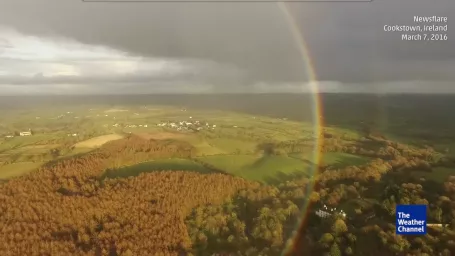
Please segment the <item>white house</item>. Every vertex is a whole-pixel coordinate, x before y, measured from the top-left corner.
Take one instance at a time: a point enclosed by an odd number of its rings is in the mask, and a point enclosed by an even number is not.
[[[325,211],[319,210],[314,213],[321,218],[326,218],[332,215],[331,214],[331,213]]]
[[[328,209],[329,208],[325,205],[323,205],[324,210],[318,209],[320,210],[315,211],[315,214],[321,218],[326,218],[332,215],[333,213],[338,214],[339,214],[344,218],[346,217],[346,213],[342,210],[341,209],[338,213],[336,210],[336,208],[332,208]],[[330,211],[330,212],[327,211],[331,210]]]
[[[30,131],[26,131],[28,132],[20,132],[20,136],[28,136],[32,135]]]

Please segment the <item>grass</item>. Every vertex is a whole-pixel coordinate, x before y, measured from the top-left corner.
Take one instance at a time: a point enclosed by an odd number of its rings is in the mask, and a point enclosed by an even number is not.
[[[257,144],[253,142],[249,141],[233,139],[229,138],[216,138],[214,139],[210,139],[208,140],[208,144],[226,153],[227,154],[233,154],[238,152],[247,153],[252,153],[255,151],[256,147]]]
[[[4,180],[26,174],[30,172],[39,168],[41,164],[40,163],[26,162],[21,162],[17,163],[9,164],[1,166],[0,167],[0,180]]]
[[[202,138],[195,136],[188,136],[181,139],[189,143],[194,146],[197,150],[197,154],[200,156],[212,155],[225,154],[226,152],[209,143],[208,141],[203,138]]]
[[[202,161],[218,168],[227,172],[236,174],[243,167],[251,164],[258,160],[258,157],[253,155],[216,155],[212,156],[200,157],[198,159]]]
[[[189,159],[166,159],[162,160],[157,160],[145,162],[134,165],[128,166],[113,170],[106,171],[105,177],[112,178],[136,176],[142,173],[157,171],[165,171],[170,170],[177,171],[192,171],[202,173],[209,173],[213,171]]]
[[[214,156],[201,157],[198,159],[226,172],[248,179],[268,183],[275,183],[291,177],[307,175],[311,168],[311,164],[303,160],[285,156],[268,156],[246,155],[218,155]]]
[[[330,152],[324,154],[322,160],[324,165],[329,165],[336,168],[340,168],[344,167],[349,166],[363,165],[369,162],[369,158],[361,156],[351,154],[347,153]]]

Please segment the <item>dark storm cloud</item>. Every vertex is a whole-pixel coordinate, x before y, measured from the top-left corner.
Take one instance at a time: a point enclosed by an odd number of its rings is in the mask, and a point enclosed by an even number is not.
[[[141,83],[149,83],[178,81],[181,80],[186,81],[191,84],[203,81],[210,83],[215,83],[219,80],[228,81],[233,78],[231,74],[215,71],[197,75],[190,73],[181,73],[176,75],[163,73],[159,74],[136,73],[127,75],[108,75],[86,76],[65,75],[53,76],[46,76],[42,73],[37,73],[33,76],[7,76],[9,75],[0,76],[0,84],[19,85],[34,85],[57,84],[78,84],[95,85],[102,83],[116,84]]]
[[[22,32],[42,36],[58,36],[70,38],[84,43],[103,45],[122,50],[139,56],[193,59],[203,59],[234,66],[248,74],[228,79],[229,75],[220,76],[213,70],[206,81],[224,88],[234,83],[253,84],[257,82],[280,83],[293,82],[307,79],[304,66],[285,18],[275,3],[85,3],[74,0],[4,0],[0,9],[0,24],[12,27]],[[288,4],[308,44],[320,80],[336,81],[348,84],[353,83],[372,82],[371,86],[378,82],[421,80],[454,80],[455,52],[452,39],[454,24],[455,3],[451,0],[376,0],[370,3],[296,3]],[[448,16],[449,42],[401,42],[399,32],[383,32],[383,25],[412,25],[413,15],[431,16],[435,15]]]
[[[371,3],[337,4],[330,8],[323,8],[324,16],[316,18],[299,15],[300,24],[316,24],[310,27],[304,26],[310,46],[314,55],[321,79],[332,79],[347,82],[359,82],[424,79],[453,80],[454,74],[449,71],[455,64],[455,50],[452,46],[454,41],[451,37],[455,27],[454,17],[455,9],[455,2],[450,0],[427,1],[423,0],[376,0]],[[413,21],[414,15],[430,16],[437,15],[448,17],[449,41],[433,42],[408,42],[400,40],[400,32],[384,32],[384,25],[416,25]]]

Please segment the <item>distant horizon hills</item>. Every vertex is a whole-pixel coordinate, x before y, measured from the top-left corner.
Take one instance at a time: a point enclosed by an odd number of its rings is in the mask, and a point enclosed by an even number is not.
[[[120,106],[157,105],[227,111],[232,111],[280,116],[285,117],[289,112],[313,113],[315,101],[323,105],[323,109],[338,112],[344,109],[351,111],[369,108],[380,108],[398,106],[414,109],[420,109],[424,107],[450,109],[455,108],[455,94],[418,94],[414,93],[400,94],[348,93],[320,93],[315,100],[315,95],[310,93],[239,93],[181,94],[171,93],[163,94],[103,94],[69,95],[65,94],[57,95],[47,95],[43,94],[35,95],[0,95],[0,108],[26,108],[42,106],[62,106],[93,105]]]
[[[313,94],[303,93],[245,93],[241,94],[137,94],[115,95],[78,95],[0,96],[0,119],[3,114],[8,115],[25,112],[30,113],[41,108],[58,111],[72,111],[76,108],[117,108],[121,107],[136,111],[142,106],[154,106],[184,108],[190,111],[199,111],[232,112],[255,116],[261,116],[281,119],[286,118],[291,121],[314,123],[316,115],[324,116],[322,122],[325,126],[332,126],[350,129],[358,129],[368,124],[374,124],[395,129],[409,133],[408,128],[411,124],[415,127],[427,127],[431,123],[434,127],[445,127],[452,123],[447,120],[452,120],[453,114],[451,110],[455,108],[455,94],[363,94],[321,93],[316,100]],[[418,133],[418,129],[413,130]]]

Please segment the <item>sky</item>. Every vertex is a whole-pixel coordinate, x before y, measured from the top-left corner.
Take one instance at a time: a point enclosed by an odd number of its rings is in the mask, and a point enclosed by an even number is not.
[[[310,78],[307,67],[284,15],[276,3],[134,3],[84,2],[76,0],[2,0],[0,6],[0,94],[104,94],[254,92],[305,92],[310,90]],[[455,26],[455,0],[375,0],[371,2],[326,2],[286,3],[308,47],[312,65],[317,75],[319,91],[325,92],[418,93],[455,93],[455,44],[453,39]],[[384,25],[418,25],[412,21],[415,15],[428,16],[447,16],[447,41],[401,41],[401,32],[384,32]]]

